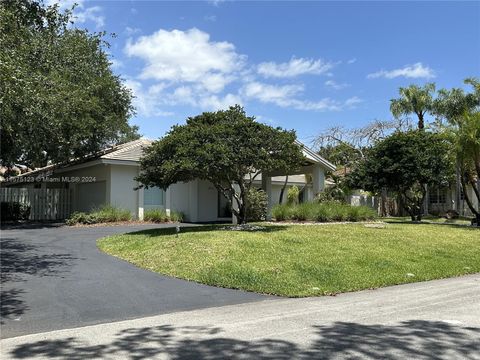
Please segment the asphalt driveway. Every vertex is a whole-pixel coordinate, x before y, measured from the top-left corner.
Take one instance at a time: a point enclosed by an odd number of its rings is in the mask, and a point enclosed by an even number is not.
[[[263,300],[269,297],[247,292],[212,287],[163,276],[137,268],[122,260],[114,258],[99,251],[96,246],[97,239],[108,235],[171,225],[143,225],[139,226],[83,227],[76,228],[66,227],[47,227],[1,230],[1,337],[5,338],[53,330],[63,329],[173,312]]]

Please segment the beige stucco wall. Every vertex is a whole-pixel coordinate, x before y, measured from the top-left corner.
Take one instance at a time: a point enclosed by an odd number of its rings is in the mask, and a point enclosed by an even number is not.
[[[191,187],[193,189],[194,185],[190,182],[186,183],[185,182],[182,182],[171,185],[167,191],[170,191],[170,209],[184,214],[184,221],[192,221],[192,215],[191,206],[193,206],[191,199]]]
[[[106,190],[109,191],[109,203],[113,206],[129,210],[134,218],[138,218],[139,196],[138,190],[133,190],[139,185],[134,179],[138,174],[139,166],[119,165],[109,165],[110,169],[110,187]]]
[[[170,205],[171,210],[183,212],[185,221],[194,222],[201,222],[216,221],[218,218],[218,195],[216,188],[210,182],[203,180],[196,180],[185,183],[176,183],[169,187],[171,199]]]

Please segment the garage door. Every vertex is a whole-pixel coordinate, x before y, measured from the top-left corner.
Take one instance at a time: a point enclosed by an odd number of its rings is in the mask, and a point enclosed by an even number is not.
[[[76,210],[79,211],[87,212],[99,207],[106,203],[106,181],[99,181],[101,182],[79,184],[77,185],[76,202]]]

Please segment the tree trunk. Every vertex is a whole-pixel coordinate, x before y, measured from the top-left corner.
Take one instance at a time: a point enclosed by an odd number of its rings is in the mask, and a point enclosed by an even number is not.
[[[284,193],[288,182],[288,174],[285,179],[284,185],[283,186],[280,192],[279,200],[279,204],[282,204],[283,200]]]
[[[424,128],[424,117],[423,113],[419,113],[417,114],[418,116],[418,129],[423,130]]]
[[[468,206],[474,215],[479,216],[480,214],[480,213],[473,205],[467,190],[465,179],[463,175],[461,177],[461,183],[465,200]]]

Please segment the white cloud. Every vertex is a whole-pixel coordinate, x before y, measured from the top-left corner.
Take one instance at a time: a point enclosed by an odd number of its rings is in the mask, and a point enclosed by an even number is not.
[[[257,82],[252,82],[247,84],[243,87],[242,92],[247,98],[253,98],[265,103],[273,103],[283,107],[287,106],[292,97],[302,92],[305,88],[301,85],[287,85],[279,86],[273,85]]]
[[[434,70],[427,66],[425,66],[420,62],[411,65],[407,65],[402,68],[392,70],[388,71],[384,70],[383,69],[377,72],[366,75],[368,79],[384,77],[385,78],[390,79],[398,77],[415,78],[434,78],[435,74]]]
[[[212,5],[218,7],[219,5],[220,4],[226,1],[227,0],[208,0],[207,2]]]
[[[347,62],[347,64],[352,64],[356,62],[358,60],[355,58],[351,58],[353,59],[349,59]]]
[[[127,36],[131,36],[141,32],[141,29],[133,27],[131,27],[127,26],[124,31],[124,32]]]
[[[102,28],[105,24],[105,17],[102,13],[102,8],[98,6],[86,7],[85,4],[85,0],[65,0],[61,1],[57,0],[47,0],[45,3],[47,6],[58,5],[60,10],[67,10],[71,9],[75,5],[76,5],[75,9],[73,13],[73,18],[77,24],[81,24],[91,22],[95,24],[96,28]]]
[[[339,111],[347,107],[351,107],[362,100],[356,97],[354,97],[342,102],[336,101],[329,98],[325,98],[314,101],[298,99],[297,96],[304,91],[304,85],[287,85],[279,86],[257,82],[253,82],[245,85],[241,90],[242,95],[249,99],[255,99],[265,103],[272,103],[281,107],[289,107],[300,110],[315,111]]]
[[[229,107],[237,104],[242,105],[243,102],[240,96],[233,94],[229,93],[224,96],[210,95],[212,96],[206,96],[200,99],[199,102],[200,107],[204,109],[213,111],[217,110],[228,109]]]
[[[318,60],[292,58],[290,62],[281,64],[265,63],[259,65],[247,63],[247,57],[237,52],[234,45],[228,42],[212,41],[209,34],[195,28],[186,31],[178,30],[169,31],[161,29],[152,34],[128,40],[124,50],[127,55],[143,60],[143,66],[136,77],[128,79],[127,85],[133,90],[136,97],[134,101],[138,113],[144,116],[164,116],[172,106],[189,106],[207,110],[225,109],[234,104],[243,104],[247,101],[252,100],[287,108],[316,111],[336,111],[354,106],[360,99],[352,98],[342,102],[327,98],[314,101],[303,99],[304,84],[277,84],[258,81],[258,72],[266,76],[277,77],[291,77],[302,74],[328,74],[333,64]],[[330,81],[331,85],[342,86]]]
[[[316,75],[328,72],[335,65],[331,63],[326,62],[321,59],[315,60],[311,59],[299,58],[292,57],[290,61],[285,63],[265,62],[258,64],[258,73],[266,77],[286,78],[293,77],[305,74],[316,74]]]
[[[226,42],[212,42],[208,34],[195,28],[186,31],[176,30],[160,30],[148,36],[142,36],[135,41],[128,40],[125,51],[128,56],[139,57],[145,61],[145,65],[140,76],[143,79],[151,79],[164,81],[200,83],[210,91],[215,92],[221,91],[234,78],[233,74],[241,69],[244,65],[245,57],[237,53],[233,44]]]
[[[351,108],[355,107],[356,105],[363,102],[363,100],[356,96],[354,96],[348,99],[344,102],[344,105]]]
[[[112,58],[110,59],[109,59],[111,63],[111,67],[114,69],[119,69],[123,67],[124,66],[123,62],[117,59],[113,58]]]
[[[82,9],[79,6],[79,11],[74,11],[74,17],[77,23],[85,23],[89,21],[94,22],[97,28],[102,28],[105,24],[105,17],[101,14],[102,8],[98,6],[93,6],[95,7],[90,7]]]
[[[217,19],[215,15],[206,15],[205,17],[204,15],[204,20],[206,21],[215,22]]]
[[[340,90],[344,88],[349,87],[350,85],[346,83],[337,83],[336,81],[332,80],[328,80],[324,82],[325,86],[329,87],[335,90]]]

